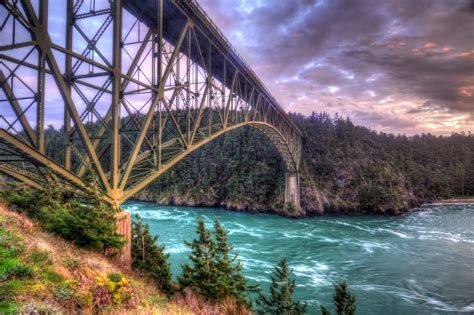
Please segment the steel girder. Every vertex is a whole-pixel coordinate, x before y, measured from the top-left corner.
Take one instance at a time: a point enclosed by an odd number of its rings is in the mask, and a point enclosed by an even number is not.
[[[104,193],[104,200],[117,207],[140,191],[164,172],[190,153],[228,131],[248,125],[260,129],[276,146],[290,172],[297,172],[301,155],[301,132],[281,108],[250,68],[236,52],[199,6],[193,1],[147,0],[138,5],[132,0],[97,1],[67,0],[64,16],[54,16],[55,20],[63,21],[63,30],[52,30],[48,18],[48,0],[2,0],[0,11],[0,171],[37,188],[44,187],[49,181],[59,181],[66,191],[84,192],[90,189],[90,174],[94,175]],[[59,150],[60,156],[48,149],[45,124],[56,120],[61,115],[63,136]]]

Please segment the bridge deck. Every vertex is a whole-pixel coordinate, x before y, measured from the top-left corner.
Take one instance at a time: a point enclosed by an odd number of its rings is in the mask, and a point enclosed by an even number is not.
[[[222,33],[195,0],[163,0],[163,37],[169,42],[174,45],[178,39],[181,31],[190,18],[199,30],[196,34],[199,43],[209,43],[212,47],[210,56],[207,48],[201,50],[204,61],[211,57],[211,71],[213,76],[230,88],[233,76],[236,69],[254,86],[258,88],[260,92],[270,104],[280,112],[281,112],[290,125],[294,127],[301,136],[301,131],[291,119],[288,119],[285,112],[254,72],[232,46]],[[144,0],[140,1],[132,0],[123,0],[124,8],[148,26],[155,30],[159,30],[159,0]],[[200,56],[196,50],[191,50],[191,59],[202,67],[205,67]],[[182,51],[187,53],[187,43],[183,43]],[[224,67],[226,68],[224,78]]]

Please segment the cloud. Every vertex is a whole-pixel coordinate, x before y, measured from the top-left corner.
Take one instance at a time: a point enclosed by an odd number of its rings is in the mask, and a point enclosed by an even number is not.
[[[201,4],[272,91],[286,109],[308,113],[313,110],[352,115],[356,123],[368,124],[377,129],[389,131],[410,133],[421,132],[448,133],[459,130],[474,131],[474,32],[472,32],[474,16],[474,1],[462,0],[445,1],[441,0],[389,0],[385,1],[365,0],[304,0],[284,1],[262,0],[255,1],[199,0]],[[384,115],[391,119],[380,119]],[[364,111],[371,112],[363,116]]]

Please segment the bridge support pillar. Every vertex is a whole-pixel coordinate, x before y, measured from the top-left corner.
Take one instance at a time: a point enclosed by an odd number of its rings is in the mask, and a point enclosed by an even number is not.
[[[117,257],[118,262],[125,267],[131,267],[132,260],[131,253],[132,226],[131,219],[131,215],[129,212],[121,211],[115,215],[116,221],[116,230],[117,234],[123,235],[124,239],[127,243],[119,251]]]
[[[300,206],[300,177],[298,172],[286,172],[285,179],[285,205],[290,204],[291,204],[297,208],[301,207]]]

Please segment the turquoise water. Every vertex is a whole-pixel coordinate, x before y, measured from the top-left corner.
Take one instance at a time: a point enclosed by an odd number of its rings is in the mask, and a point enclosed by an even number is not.
[[[203,216],[210,227],[214,217],[218,216],[228,231],[230,242],[234,244],[244,264],[244,272],[251,283],[258,282],[267,291],[269,281],[268,276],[279,257],[287,257],[297,282],[296,297],[308,302],[311,314],[319,314],[319,303],[330,305],[332,291],[331,282],[343,278],[349,283],[351,291],[357,298],[357,314],[442,314],[453,313],[474,314],[474,205],[433,205],[424,207],[421,211],[398,217],[363,216],[359,217],[316,217],[296,220],[270,215],[256,215],[227,211],[220,209],[174,207],[164,207],[149,203],[128,202],[123,206],[126,210],[140,214],[151,227],[152,232],[157,233],[171,255],[172,270],[175,276],[180,272],[180,264],[187,261],[188,250],[182,241],[194,238],[195,221],[198,216]]]

